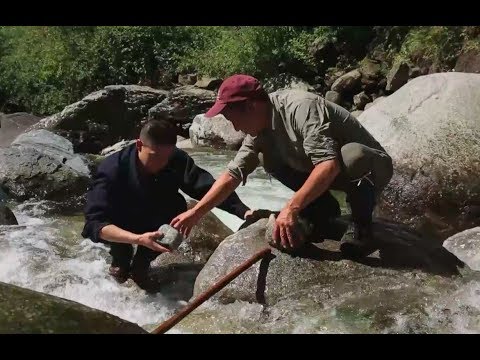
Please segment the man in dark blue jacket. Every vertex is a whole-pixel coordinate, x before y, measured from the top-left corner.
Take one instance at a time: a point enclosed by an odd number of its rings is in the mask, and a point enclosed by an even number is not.
[[[173,218],[187,210],[186,199],[179,193],[180,189],[194,199],[200,199],[208,192],[215,180],[209,172],[197,166],[187,153],[175,147],[176,133],[174,126],[167,122],[154,120],[149,122],[142,128],[139,139],[133,144],[107,157],[99,166],[87,195],[87,202],[85,210],[85,224],[82,234],[83,238],[89,238],[94,242],[100,242],[110,245],[112,260],[109,272],[120,283],[125,282],[129,276],[142,288],[149,289],[153,284],[147,275],[150,264],[160,253],[170,251],[154,241],[164,236],[157,231],[160,225],[170,223]],[[217,207],[243,219],[252,212],[234,193]],[[133,244],[138,245],[133,257]]]

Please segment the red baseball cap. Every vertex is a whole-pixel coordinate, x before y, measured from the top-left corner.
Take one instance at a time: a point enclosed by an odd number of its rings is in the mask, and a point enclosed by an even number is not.
[[[224,80],[219,89],[217,99],[214,105],[206,112],[205,116],[209,118],[218,115],[225,107],[228,103],[232,103],[254,98],[267,98],[267,95],[260,82],[252,76],[240,74],[236,74],[231,76]]]

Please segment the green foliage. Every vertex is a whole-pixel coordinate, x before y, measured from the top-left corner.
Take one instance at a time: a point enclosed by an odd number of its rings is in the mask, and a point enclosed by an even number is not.
[[[460,50],[462,47],[462,28],[451,26],[435,26],[431,27],[418,27],[410,31],[403,42],[402,47],[398,55],[396,60],[406,60],[415,63],[428,63],[436,65],[442,69],[447,70],[453,66]]]
[[[77,97],[88,80],[82,83],[81,79],[86,77],[90,69],[89,62],[85,63],[84,59],[90,60],[83,54],[78,54],[85,45],[79,41],[88,39],[88,33],[73,28],[65,29],[54,27],[6,27],[2,30],[2,34],[6,40],[0,63],[0,87],[8,96],[10,102],[21,105],[38,113],[47,113],[53,110],[57,110]]]
[[[200,74],[224,77],[236,73],[247,73],[256,76],[266,76],[276,74],[279,63],[288,59],[291,53],[290,42],[301,30],[291,27],[245,26],[247,27],[226,27],[208,28],[209,32],[201,37],[203,41],[201,45],[192,47],[180,63],[180,69],[196,69]]]
[[[480,27],[457,27],[447,26],[425,27],[397,26],[320,26],[316,27],[284,26],[109,26],[102,27],[88,26],[44,26],[16,27],[0,26],[0,112],[6,102],[34,113],[45,115],[59,111],[68,104],[77,101],[87,94],[110,84],[142,84],[158,87],[163,87],[174,81],[178,72],[194,72],[204,75],[223,77],[236,73],[247,73],[263,79],[286,71],[294,75],[310,79],[326,70],[322,61],[312,50],[328,43],[333,44],[338,55],[333,55],[334,66],[338,68],[351,67],[375,50],[385,54],[384,68],[388,68],[393,61],[406,60],[413,63],[435,64],[441,69],[447,69],[453,65],[459,53],[473,49],[480,49]]]
[[[466,26],[462,31],[462,36],[464,40],[462,51],[463,52],[465,52],[471,50],[480,51],[480,26]]]
[[[40,114],[49,114],[60,110],[67,104],[77,101],[88,93],[110,84],[118,84],[145,83],[154,85],[160,81],[162,73],[175,72],[177,58],[186,48],[190,41],[192,31],[192,27],[6,27],[0,29],[0,47],[2,51],[0,59],[0,88],[11,103],[21,105],[28,110]]]
[[[311,46],[315,43],[323,45],[330,41],[333,42],[337,42],[337,32],[335,28],[326,26],[321,26],[313,29],[313,31],[302,31],[295,37],[290,41],[290,51],[292,56],[304,62],[308,66],[314,69],[316,65],[316,61],[312,54],[310,50]]]

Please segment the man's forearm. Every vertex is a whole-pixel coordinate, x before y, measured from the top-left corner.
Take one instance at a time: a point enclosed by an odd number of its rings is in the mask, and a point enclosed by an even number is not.
[[[119,243],[137,244],[137,242],[139,235],[122,229],[112,224],[103,227],[100,231],[99,236],[104,240]]]
[[[193,209],[198,212],[200,216],[204,215],[209,211],[220,204],[227,199],[229,195],[233,193],[240,183],[240,181],[231,176],[227,171],[218,178],[207,193],[197,204]]]
[[[333,159],[334,160],[328,160],[316,165],[314,169],[303,185],[293,196],[286,206],[297,212],[302,210],[314,200],[328,189],[340,171],[340,167],[337,160]]]

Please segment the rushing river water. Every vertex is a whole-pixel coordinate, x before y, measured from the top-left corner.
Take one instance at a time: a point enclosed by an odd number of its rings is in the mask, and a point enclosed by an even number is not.
[[[167,293],[148,294],[129,282],[119,286],[107,273],[109,257],[107,247],[83,239],[80,235],[83,224],[83,215],[61,217],[49,215],[49,203],[40,201],[20,204],[12,208],[19,222],[18,226],[0,226],[0,281],[6,282],[69,299],[105,311],[142,326],[148,330],[170,316],[182,303]],[[440,297],[437,303],[431,305],[431,322],[432,332],[480,332],[480,284],[478,277],[460,283],[444,297]],[[238,194],[246,204],[253,208],[267,208],[278,211],[293,192],[267,176],[261,169],[257,169],[249,178],[247,185],[238,189]],[[276,328],[274,322],[267,328],[259,329],[255,327],[255,318],[261,310],[259,304],[244,304],[240,302],[226,307],[222,311],[240,314],[248,320],[237,329],[232,325],[224,331],[239,332],[279,332],[282,328]],[[345,326],[332,311],[325,310],[318,318],[330,318],[324,321],[322,326],[309,326],[313,319],[303,319],[294,327],[296,332],[364,332],[366,329]],[[232,156],[229,152],[190,151],[199,166],[209,170],[214,176],[218,176]],[[233,230],[237,229],[242,221],[220,210],[215,209],[214,213]],[[400,315],[390,331],[399,332],[407,331],[402,326],[402,319]],[[440,305],[449,309],[448,325],[445,325],[446,313],[438,310]],[[180,332],[172,329],[171,333]],[[194,316],[189,321],[195,321]]]

